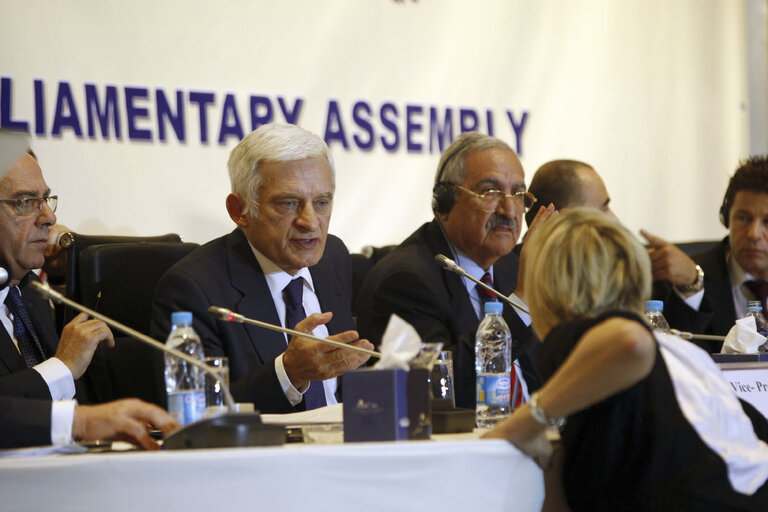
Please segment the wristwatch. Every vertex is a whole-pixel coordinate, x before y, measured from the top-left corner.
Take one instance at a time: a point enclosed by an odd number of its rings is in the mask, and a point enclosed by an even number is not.
[[[686,285],[675,285],[678,291],[682,293],[690,293],[697,292],[703,289],[704,283],[704,273],[702,269],[699,265],[696,265],[697,277],[696,281],[692,284]]]
[[[553,418],[549,418],[544,411],[538,404],[539,392],[537,391],[532,393],[530,397],[529,406],[531,413],[534,419],[541,424],[547,426],[554,426],[560,429],[566,422],[566,417]]]

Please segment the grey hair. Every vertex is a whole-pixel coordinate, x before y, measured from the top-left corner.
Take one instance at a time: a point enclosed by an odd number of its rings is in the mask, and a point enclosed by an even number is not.
[[[435,179],[435,186],[440,182],[447,182],[457,184],[463,183],[466,177],[467,171],[465,163],[468,155],[476,151],[497,148],[507,149],[513,151],[507,143],[500,139],[477,132],[466,132],[459,135],[443,153],[441,157]]]
[[[295,125],[273,123],[262,126],[245,136],[231,152],[227,165],[229,173],[232,193],[242,196],[245,206],[242,214],[256,217],[258,213],[259,203],[258,191],[261,184],[260,164],[264,161],[282,162],[325,157],[331,169],[332,181],[335,187],[335,168],[330,151],[325,142],[316,135]]]

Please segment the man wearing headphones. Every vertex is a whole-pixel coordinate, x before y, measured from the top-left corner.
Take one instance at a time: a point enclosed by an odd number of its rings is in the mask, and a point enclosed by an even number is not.
[[[717,247],[692,256],[704,289],[685,298],[678,292],[669,291],[665,298],[665,315],[673,326],[698,333],[726,335],[737,319],[746,316],[746,306],[748,300],[761,300],[765,315],[768,290],[768,156],[752,156],[742,163],[730,180],[720,211],[720,219],[724,226],[729,229],[729,235]],[[708,346],[696,342],[703,348],[712,351],[719,351],[720,341]]]
[[[461,407],[475,408],[474,338],[477,327],[483,316],[483,303],[496,298],[470,280],[449,272],[436,264],[434,259],[439,253],[448,256],[475,278],[486,282],[505,295],[515,292],[524,301],[522,290],[518,288],[518,257],[510,254],[519,237],[523,215],[536,199],[526,192],[523,169],[515,153],[501,140],[475,132],[461,134],[443,153],[436,176],[432,203],[435,219],[423,225],[376,265],[367,276],[359,295],[359,328],[362,335],[378,345],[391,314],[395,313],[414,326],[424,342],[443,342],[445,350],[453,350],[456,404]],[[530,321],[505,304],[504,316],[511,329],[513,338],[512,357],[515,362],[515,377],[524,400],[538,385],[538,378],[527,352],[534,338],[527,325]],[[553,209],[542,209],[541,219],[552,214]]]

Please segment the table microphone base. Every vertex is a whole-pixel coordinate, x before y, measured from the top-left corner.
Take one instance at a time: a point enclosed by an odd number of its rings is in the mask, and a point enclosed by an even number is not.
[[[284,426],[263,424],[258,413],[228,413],[221,415],[197,421],[181,428],[166,436],[162,445],[167,450],[186,449],[216,448],[283,445],[286,439]]]

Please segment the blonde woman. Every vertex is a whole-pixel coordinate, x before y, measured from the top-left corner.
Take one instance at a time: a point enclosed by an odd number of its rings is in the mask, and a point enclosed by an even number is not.
[[[540,228],[529,241],[532,256],[524,279],[534,330],[541,341],[539,368],[547,384],[487,436],[505,438],[546,467],[552,447],[542,434],[548,425],[568,417],[561,430],[562,446],[560,480],[567,503],[572,510],[768,510],[768,423],[756,410],[738,399],[707,353],[675,336],[652,333],[643,321],[644,304],[651,291],[651,268],[646,251],[618,221],[594,209],[579,208],[567,211]]]

